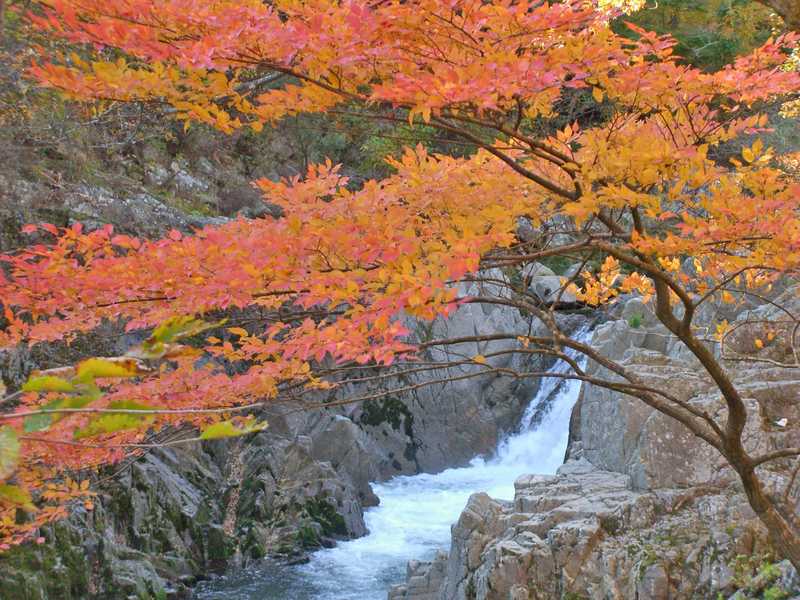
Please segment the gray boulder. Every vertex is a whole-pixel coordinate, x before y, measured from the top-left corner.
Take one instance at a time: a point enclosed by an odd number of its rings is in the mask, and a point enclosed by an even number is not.
[[[453,530],[453,539],[447,561],[442,557],[415,566],[407,583],[393,588],[388,597],[392,600],[552,600],[569,597],[603,600],[610,598],[659,598],[680,599],[726,597],[737,589],[730,565],[736,556],[765,541],[754,516],[742,497],[734,492],[705,489],[640,492],[632,489],[629,476],[597,469],[587,462],[567,462],[555,476],[522,476],[517,482],[514,503],[497,502],[484,494],[473,494]],[[443,582],[439,574],[444,567]]]

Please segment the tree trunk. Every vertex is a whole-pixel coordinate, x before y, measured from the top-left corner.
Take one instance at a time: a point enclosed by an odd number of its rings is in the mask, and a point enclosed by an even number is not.
[[[691,351],[714,381],[726,402],[728,413],[727,423],[721,433],[720,446],[712,444],[736,471],[742,483],[750,505],[766,528],[771,542],[782,556],[790,561],[800,573],[800,529],[794,519],[788,518],[779,510],[775,503],[765,492],[761,481],[755,473],[755,468],[742,443],[742,436],[748,417],[746,408],[740,394],[722,366],[704,344],[695,338],[687,322],[676,319],[670,305],[669,293],[664,282],[654,279],[656,291],[656,317]],[[793,0],[799,5],[800,0]]]
[[[783,515],[772,499],[767,496],[759,479],[750,467],[739,468],[735,465],[747,495],[749,503],[767,530],[771,541],[780,555],[789,560],[798,572],[800,572],[800,531],[793,520]]]

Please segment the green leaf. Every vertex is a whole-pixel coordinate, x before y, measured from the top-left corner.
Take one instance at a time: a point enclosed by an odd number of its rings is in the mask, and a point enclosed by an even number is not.
[[[48,429],[54,421],[54,414],[37,414],[26,417],[23,422],[23,428],[26,433],[41,431]],[[42,409],[55,409],[61,407],[62,400],[60,399],[51,402],[39,408]]]
[[[122,430],[137,429],[150,423],[154,419],[152,415],[145,412],[141,414],[103,414],[90,420],[86,427],[75,431],[74,438],[77,440],[106,433],[111,433]],[[131,401],[117,401],[109,404],[109,409],[149,411],[154,408]]]
[[[224,421],[212,424],[204,429],[201,434],[199,439],[209,440],[235,437],[264,430],[267,426],[267,421],[256,422],[252,419],[241,427],[237,426],[231,421]]]
[[[16,468],[18,460],[20,446],[16,431],[10,427],[3,425],[0,429],[0,479],[4,479],[11,475]]]
[[[192,317],[184,316],[182,317],[175,317],[166,321],[154,330],[150,338],[151,339],[159,342],[170,343],[178,341],[187,337],[193,336],[212,328],[218,327],[224,324],[228,320],[226,318],[216,322],[208,322]]]
[[[22,390],[26,392],[71,392],[75,389],[74,384],[69,381],[59,377],[51,376],[36,376],[31,378],[22,386]]]
[[[116,378],[135,377],[143,372],[138,362],[133,359],[115,360],[111,360],[100,358],[90,358],[78,364],[77,369],[77,374],[75,380],[81,382],[89,382],[99,378]]]
[[[59,398],[39,408],[49,410],[83,408],[101,396],[100,390],[95,386],[91,386],[87,393],[77,396],[70,396]],[[64,418],[68,413],[49,413],[43,414],[32,415],[26,418],[23,422],[24,431],[29,433],[48,429],[51,425]]]
[[[229,421],[223,421],[211,425],[205,428],[201,433],[200,438],[205,440],[226,438],[239,436],[241,433],[239,429]]]
[[[0,503],[5,502],[3,503],[11,504],[32,512],[36,510],[29,492],[23,488],[13,485],[0,484]]]
[[[148,358],[161,358],[169,349],[170,345],[182,339],[196,335],[204,331],[221,326],[228,320],[226,319],[211,323],[189,316],[178,316],[167,320],[157,327],[150,336],[132,355]]]
[[[157,342],[152,344],[146,343],[133,348],[126,353],[126,355],[134,358],[148,360],[156,360],[164,358],[170,359],[202,355],[202,350],[186,345],[174,343],[167,343]]]

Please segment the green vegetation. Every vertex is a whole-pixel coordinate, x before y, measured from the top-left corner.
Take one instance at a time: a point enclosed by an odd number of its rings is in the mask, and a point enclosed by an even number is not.
[[[306,511],[311,518],[322,526],[324,535],[334,536],[332,535],[346,536],[348,532],[344,518],[338,513],[335,507],[330,501],[325,498],[313,498],[308,501],[305,506]]]
[[[360,419],[362,424],[372,426],[377,426],[383,423],[389,423],[393,429],[398,430],[403,426],[405,434],[411,437],[413,434],[413,416],[408,408],[403,402],[396,398],[389,397],[381,400],[372,400],[366,401],[363,405],[363,412]]]
[[[297,541],[299,545],[305,548],[311,548],[318,547],[320,543],[316,531],[309,525],[302,525],[297,532]]]
[[[642,326],[643,320],[643,315],[639,314],[635,314],[630,316],[628,320],[628,325],[632,328],[637,329]]]
[[[750,0],[661,0],[651,1],[644,9],[625,19],[639,26],[663,34],[669,34],[678,39],[677,54],[693,65],[711,71],[720,69],[740,55],[763,43],[772,33],[772,28],[776,25],[768,9]],[[617,23],[619,33],[625,30],[624,22]]]

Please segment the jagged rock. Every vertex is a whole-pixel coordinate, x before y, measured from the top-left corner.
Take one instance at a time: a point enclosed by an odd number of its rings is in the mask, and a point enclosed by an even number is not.
[[[548,303],[557,302],[565,304],[575,303],[577,299],[574,293],[566,289],[569,279],[568,277],[556,275],[551,269],[537,262],[533,262],[526,265],[522,270],[521,275],[530,292],[543,303]]]
[[[563,276],[539,276],[534,278],[531,284],[531,291],[544,303],[552,303],[556,302],[566,304],[572,304],[577,302],[577,298],[574,292],[566,289],[569,280]]]
[[[425,600],[442,587],[446,573],[447,556],[445,552],[438,552],[433,561],[425,562],[413,560],[408,562],[406,574],[406,584],[393,586],[388,593],[388,600]]]
[[[210,187],[209,183],[195,176],[183,169],[177,168],[173,166],[173,175],[171,182],[177,193],[183,194],[189,196],[197,194],[201,194],[208,191]]]
[[[69,212],[69,222],[80,222],[90,226],[97,226],[107,223],[116,223],[119,230],[147,237],[157,237],[165,235],[170,229],[189,231],[211,224],[225,222],[220,218],[204,217],[181,212],[165,204],[153,196],[143,192],[124,197],[118,197],[112,191],[101,187],[81,185],[76,190],[65,195],[62,207]]]
[[[366,533],[359,496],[349,480],[340,476],[329,463],[313,459],[310,439],[301,437],[291,442],[268,432],[256,435],[242,448],[235,442],[192,443],[152,452],[132,462],[108,481],[92,512],[78,507],[69,518],[43,529],[44,545],[26,545],[0,556],[0,588],[12,598],[57,598],[61,599],[153,597],[188,593],[188,585],[207,573],[220,572],[236,561],[240,565],[269,554],[295,557],[334,538],[356,537]]]
[[[416,455],[420,470],[436,472],[447,466],[467,464],[475,455],[493,453],[503,435],[517,427],[523,411],[538,389],[540,383],[535,379],[518,379],[492,374],[423,388],[414,393],[414,400],[408,404],[414,417],[414,431],[417,442]],[[435,361],[457,361],[480,355],[485,357],[488,365],[520,372],[541,370],[547,361],[527,355],[503,352],[516,346],[519,332],[534,335],[546,335],[546,329],[541,322],[510,307],[493,304],[466,304],[448,319],[438,319],[419,334],[421,341],[507,333],[508,338],[481,342],[465,342],[432,349],[428,356]],[[480,365],[471,363],[432,373],[432,378],[457,377],[479,374],[484,368]],[[561,323],[567,331],[573,330],[585,323],[585,317],[565,318]],[[465,295],[473,293],[472,289],[466,288]]]
[[[740,560],[769,550],[765,530],[749,506],[733,474],[715,450],[687,433],[678,423],[636,400],[592,384],[584,384],[572,421],[568,462],[553,476],[529,475],[518,478],[513,505],[495,500],[484,494],[473,494],[454,528],[443,581],[438,587],[428,575],[446,563],[444,558],[415,566],[413,578],[419,584],[394,586],[390,600],[483,600],[579,598],[593,600],[640,598],[680,600],[698,598],[759,598],[769,584],[775,597],[787,597],[800,591],[795,571],[785,562],[743,583]],[[644,380],[724,421],[725,409],[715,386],[638,298],[627,298],[610,321],[596,328],[592,344],[603,354],[619,362]],[[755,454],[800,443],[800,412],[796,404],[800,383],[796,371],[774,366],[730,364],[729,369],[744,397],[750,418],[744,435],[748,449]],[[783,491],[791,473],[788,465],[774,464],[762,474],[772,493]],[[597,377],[612,377],[602,366],[590,362],[586,370]],[[759,321],[773,311],[756,309]]]
[[[29,375],[36,367],[36,363],[32,358],[29,349],[21,346],[20,347],[6,348],[0,349],[0,381],[6,386],[13,389],[19,388],[27,379]]]
[[[579,409],[580,418],[579,439],[583,456],[600,468],[629,474],[637,490],[731,482],[735,478],[718,453],[672,419],[654,410],[638,400],[592,384],[584,386]],[[603,324],[596,329],[592,343],[604,355],[621,363],[644,380],[697,407],[724,422],[726,409],[712,381],[694,361],[686,360],[671,336],[638,299],[627,302],[621,319]],[[730,372],[738,388],[744,392],[746,405],[750,416],[745,434],[746,445],[750,451],[765,451],[800,440],[800,432],[795,426],[783,428],[764,425],[764,414],[770,415],[773,424],[785,418],[795,424],[800,422],[800,414],[794,408],[793,400],[800,391],[800,377],[791,370],[759,367],[739,368]],[[612,375],[594,363],[587,368],[592,374],[608,378]],[[642,321],[632,328],[629,321],[631,315],[641,315]]]
[[[475,356],[486,357],[486,365],[523,372],[539,370],[546,363],[539,357],[504,352],[516,346],[519,331],[536,335],[545,334],[544,326],[535,319],[521,315],[515,308],[496,304],[469,303],[447,318],[441,318],[431,323],[408,322],[418,340],[465,338],[493,334],[508,334],[509,338],[480,342],[463,342],[430,349],[426,357],[432,361],[451,361],[463,363],[444,369],[435,369],[420,375],[408,375],[397,381],[346,388],[341,397],[360,397],[376,393],[380,398],[341,409],[339,413],[357,425],[363,436],[342,423],[335,427],[349,439],[359,439],[352,447],[360,449],[347,460],[356,461],[371,479],[384,480],[394,475],[438,472],[449,467],[466,465],[478,454],[487,455],[493,453],[502,436],[516,428],[523,412],[538,388],[538,381],[534,378],[519,379],[494,373],[482,374],[487,368],[475,362],[464,362]],[[465,296],[501,293],[506,276],[498,269],[481,273],[484,280],[463,285],[460,292]],[[331,416],[321,413],[313,425],[314,436],[322,435],[331,424]],[[562,320],[566,330],[575,329],[586,321],[582,316]],[[337,464],[345,463],[331,442],[333,450],[330,460]],[[408,392],[390,393],[392,388],[418,386],[422,386]],[[314,449],[318,456],[323,456],[322,445]],[[436,384],[423,385],[428,380]]]
[[[536,277],[552,277],[556,275],[550,268],[538,262],[532,262],[525,265],[521,271],[521,275],[529,287],[532,285]]]
[[[331,416],[330,426],[313,436],[312,453],[316,460],[329,462],[338,473],[349,477],[358,493],[362,506],[366,507],[377,505],[379,501],[372,490],[370,482],[379,479],[379,473],[365,446],[365,433],[352,420],[340,415]]]
[[[524,242],[532,242],[539,238],[539,233],[528,218],[524,217],[517,218],[516,234],[519,239]]]
[[[286,518],[292,518],[293,507],[302,507],[312,518],[322,525],[327,535],[335,535],[347,537],[359,537],[367,532],[363,519],[363,511],[355,490],[340,478],[330,463],[315,461],[312,455],[311,439],[307,437],[300,437],[287,447],[280,465],[278,483],[281,490],[281,500],[273,506],[274,511],[282,512]]]
[[[735,590],[726,565],[738,554],[748,553],[764,541],[752,512],[739,494],[712,488],[702,491],[637,492],[626,475],[598,470],[586,461],[567,463],[556,476],[523,476],[517,482],[514,504],[495,501],[484,494],[474,494],[455,526],[444,579],[440,586],[396,586],[389,595],[392,600],[506,600],[510,598],[532,598],[547,600],[569,597],[603,600],[610,598],[712,598]],[[422,583],[434,568],[441,568],[442,558],[415,568],[414,578]]]
[[[145,166],[145,180],[148,184],[160,186],[167,184],[172,176],[171,172],[160,164],[155,163]]]

